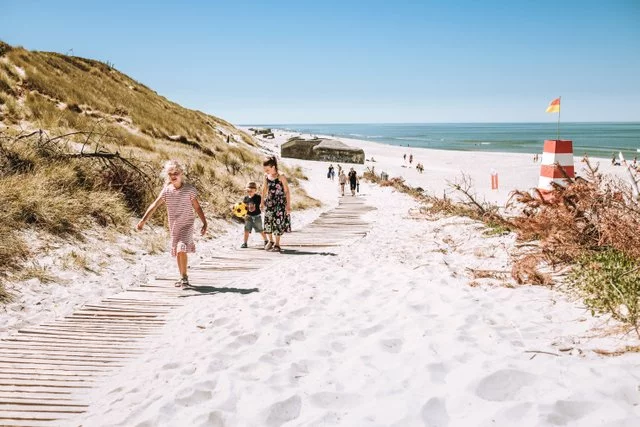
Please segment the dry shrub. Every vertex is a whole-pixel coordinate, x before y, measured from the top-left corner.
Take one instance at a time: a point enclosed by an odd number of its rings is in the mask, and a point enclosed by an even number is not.
[[[604,178],[597,174],[597,169],[592,169],[588,180],[576,181],[564,188],[559,186],[551,193],[543,197],[534,197],[527,193],[514,192],[523,213],[512,221],[521,240],[539,240],[541,252],[549,263],[571,263],[588,251],[597,251],[607,248],[612,248],[640,260],[640,207],[632,201],[632,195],[630,189],[617,179]]]
[[[548,274],[540,271],[539,267],[543,260],[542,256],[538,254],[528,254],[521,257],[513,264],[511,274],[518,284],[531,284],[545,286],[551,286],[553,283],[552,277]]]

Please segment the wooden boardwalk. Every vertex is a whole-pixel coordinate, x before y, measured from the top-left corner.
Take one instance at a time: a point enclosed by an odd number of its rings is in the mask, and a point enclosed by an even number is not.
[[[362,219],[362,215],[371,209],[362,197],[354,198],[346,196],[341,199],[338,207],[325,213],[304,229],[286,235],[283,239],[284,254],[264,252],[257,249],[236,249],[210,258],[189,271],[192,288],[185,290],[174,288],[175,277],[158,277],[146,284],[84,306],[72,314],[56,321],[24,329],[0,342],[0,426],[50,426],[73,425],[73,419],[86,411],[89,405],[87,392],[105,377],[113,374],[129,360],[144,352],[148,343],[164,324],[171,310],[186,303],[188,295],[211,294],[227,291],[249,271],[265,268],[275,263],[292,261],[290,255],[331,255],[334,248],[366,235],[370,225]]]

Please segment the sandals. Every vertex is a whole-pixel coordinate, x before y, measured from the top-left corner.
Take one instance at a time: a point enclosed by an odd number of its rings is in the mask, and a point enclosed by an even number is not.
[[[276,252],[281,253],[282,251],[281,247],[276,245],[277,246],[273,246],[272,251],[272,252]]]
[[[270,241],[264,245],[266,246],[264,247],[265,251],[268,251],[272,249],[273,246],[274,248],[274,242]]]
[[[187,277],[184,277],[182,278],[176,282],[174,284],[175,287],[185,288],[191,286]]]

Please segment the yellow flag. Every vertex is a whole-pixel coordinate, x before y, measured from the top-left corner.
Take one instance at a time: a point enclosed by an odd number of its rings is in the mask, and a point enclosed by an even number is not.
[[[552,113],[561,111],[560,110],[560,98],[557,98],[550,102],[550,103],[546,110],[547,113]]]

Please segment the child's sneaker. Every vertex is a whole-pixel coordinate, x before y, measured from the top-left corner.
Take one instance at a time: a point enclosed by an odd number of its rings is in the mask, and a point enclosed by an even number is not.
[[[264,249],[267,251],[268,251],[274,246],[274,242],[270,241],[268,241],[265,245]]]
[[[248,247],[247,243],[243,243],[241,246],[241,248],[248,248]]]

